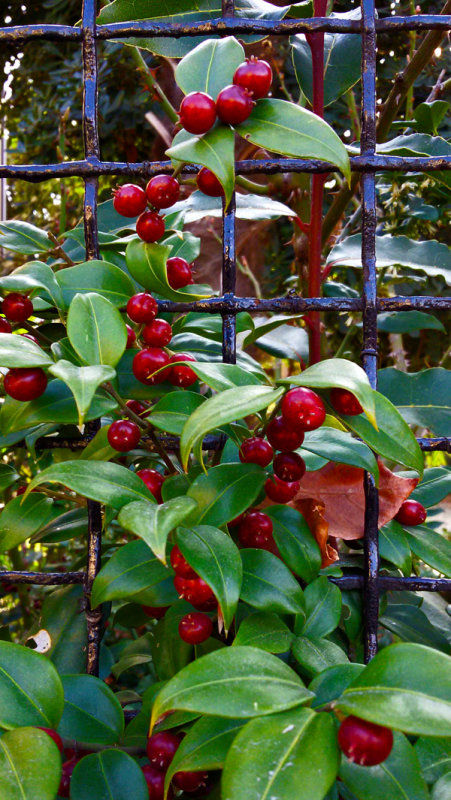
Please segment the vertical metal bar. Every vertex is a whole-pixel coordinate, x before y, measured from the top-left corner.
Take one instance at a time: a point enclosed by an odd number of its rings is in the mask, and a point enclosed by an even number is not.
[[[222,15],[223,17],[227,17],[234,16],[234,0],[222,0]]]
[[[377,387],[377,285],[375,243],[376,229],[376,198],[374,173],[363,173],[361,182],[362,192],[362,255],[363,277],[363,349],[362,353],[363,365],[373,388]],[[378,575],[379,571],[378,522],[379,499],[373,476],[365,474],[364,482],[365,500],[365,525],[364,548],[365,562],[364,585],[365,658],[367,662],[377,653],[377,639],[379,600]],[[375,5],[374,0],[362,0],[362,118],[361,155],[374,155],[376,144],[376,48]]]
[[[235,195],[234,192],[230,202],[226,209],[225,200],[223,200],[223,252],[222,275],[222,291],[224,296],[231,299],[235,295],[236,287],[236,257],[235,234]],[[223,355],[223,361],[226,363],[236,363],[236,314],[223,313],[223,319],[222,341]]]
[[[83,131],[85,155],[86,160],[100,158],[97,105],[98,101],[97,47],[95,39],[97,0],[83,0],[82,31],[83,87]],[[87,630],[87,673],[98,675],[99,664],[101,609],[91,609],[90,596],[93,582],[100,568],[102,525],[102,515],[100,503],[88,500],[88,551],[85,586]],[[93,177],[85,179],[84,214],[84,222],[86,253],[86,260],[99,258],[97,214],[98,179]],[[100,421],[88,423],[87,429],[92,435],[100,428]]]

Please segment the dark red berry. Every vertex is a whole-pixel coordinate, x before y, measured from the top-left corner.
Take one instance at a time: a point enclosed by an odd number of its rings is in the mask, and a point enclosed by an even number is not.
[[[339,747],[350,760],[362,766],[373,766],[385,761],[390,754],[393,746],[393,734],[390,728],[384,727],[353,716],[349,716],[341,723],[338,734]]]
[[[176,575],[183,578],[194,579],[199,578],[198,574],[194,571],[185,558],[177,545],[176,545],[171,549],[170,559],[171,565]]]
[[[0,333],[11,333],[12,331],[11,325],[8,323],[6,319],[2,318],[0,318]]]
[[[417,501],[408,499],[404,501],[395,517],[397,521],[404,525],[411,526],[421,525],[426,519],[428,513],[423,505]]]
[[[17,323],[26,321],[33,313],[33,305],[30,299],[25,295],[13,292],[8,294],[3,301],[1,310],[9,322],[17,322]]]
[[[177,575],[174,579],[174,586],[180,597],[190,603],[196,608],[203,607],[213,601],[216,603],[213,592],[205,581],[198,577],[194,579],[187,579]]]
[[[266,433],[268,440],[274,449],[284,452],[295,450],[300,447],[304,440],[304,433],[300,431],[295,430],[286,422],[282,416],[278,416],[271,420],[267,427]]]
[[[265,61],[252,57],[238,66],[234,74],[233,83],[237,85],[251,93],[254,99],[259,99],[264,97],[268,94],[272,81],[272,70],[269,64]]]
[[[256,536],[259,541],[268,540],[272,539],[273,525],[271,518],[265,513],[258,511],[252,511],[248,513],[240,524],[238,532],[238,537],[241,544],[245,547],[255,547]]]
[[[163,731],[154,734],[147,739],[146,751],[149,760],[152,765],[163,772],[166,772],[181,742],[180,737],[175,734],[168,731]]]
[[[195,134],[203,134],[210,130],[216,119],[216,108],[214,100],[208,94],[201,92],[191,92],[185,96],[181,104],[179,112],[180,121],[183,127],[189,132]]]
[[[22,333],[24,334],[19,334],[24,338],[26,338],[38,345],[39,345],[39,342],[37,338],[31,334],[27,333]]]
[[[58,748],[62,754],[64,749],[62,740],[59,734],[54,730],[49,728],[38,726],[38,728],[48,734],[49,737],[54,741]]]
[[[141,333],[141,337],[148,346],[155,347],[164,347],[170,343],[172,336],[172,327],[166,320],[160,319],[156,319],[144,327]]]
[[[156,301],[149,293],[143,292],[135,295],[130,298],[127,304],[127,314],[132,321],[136,323],[151,323],[155,318],[158,311],[158,306]]]
[[[184,616],[181,620],[178,628],[181,639],[187,643],[195,645],[206,641],[211,635],[213,631],[213,624],[211,619],[206,614],[199,612],[191,612]]]
[[[221,121],[227,124],[236,125],[246,120],[252,111],[253,103],[251,96],[246,90],[238,86],[232,84],[221,90],[216,100],[216,108],[217,114]]]
[[[269,466],[273,458],[273,449],[267,441],[259,437],[251,437],[242,442],[239,452],[240,461],[244,463],[253,463],[263,467]]]
[[[202,789],[207,787],[209,776],[208,772],[176,772],[172,779],[172,782],[175,787],[189,794],[197,794]]]
[[[127,452],[137,447],[139,443],[141,434],[140,428],[133,422],[129,420],[119,420],[112,423],[108,429],[107,438],[110,446],[120,452]]]
[[[47,378],[44,372],[41,368],[15,368],[9,370],[4,378],[4,389],[6,393],[16,400],[23,401],[30,401],[38,398],[44,393],[47,386]]]
[[[157,209],[162,209],[167,208],[173,205],[177,202],[180,192],[180,186],[178,182],[173,176],[167,175],[157,175],[148,182],[146,189],[147,198],[150,204]]]
[[[58,790],[58,796],[65,798],[70,798],[70,783],[74,769],[80,759],[78,756],[74,756],[62,764],[62,772],[59,789]]]
[[[275,475],[282,481],[291,482],[298,481],[303,477],[306,468],[305,463],[301,456],[294,452],[284,452],[278,454],[274,459],[273,467]]]
[[[144,416],[149,413],[151,409],[147,406],[140,402],[136,400],[127,400],[126,405],[132,412],[138,416]]]
[[[336,412],[344,415],[353,416],[361,414],[363,412],[363,408],[353,393],[345,389],[339,388],[333,388],[330,393],[330,401],[332,406]]]
[[[310,431],[318,428],[323,424],[326,413],[323,401],[317,394],[310,389],[305,387],[298,387],[288,391],[282,400],[281,408],[282,412],[282,416],[287,424],[299,431]]]
[[[146,781],[149,793],[149,800],[164,800],[164,793],[165,773],[159,770],[151,764],[147,764],[141,767],[144,777]],[[170,789],[167,795],[167,800],[172,800],[173,794]]]
[[[156,619],[158,620],[163,618],[169,608],[169,606],[164,607],[160,607],[142,606],[142,611],[150,618]]]
[[[27,486],[25,485],[26,486],[22,486],[16,489],[16,495],[19,496],[23,495],[26,491],[27,490]]]
[[[168,258],[166,265],[167,269],[167,277],[169,285],[175,290],[186,286],[193,283],[193,280],[191,268],[189,264],[185,259],[178,257]]]
[[[136,231],[141,240],[147,243],[153,243],[161,239],[165,231],[165,227],[164,218],[159,215],[155,212],[149,211],[144,211],[138,218],[136,225]]]
[[[113,191],[114,198],[113,205],[117,213],[125,217],[131,218],[140,215],[145,209],[147,204],[146,193],[141,187],[131,184],[126,184]]]
[[[199,190],[208,196],[213,197],[220,197],[224,196],[224,190],[222,185],[214,173],[209,169],[204,167],[199,172],[196,179],[197,186]]]
[[[245,512],[242,513],[227,523],[229,528],[237,527],[243,520],[245,516]]]
[[[291,482],[282,481],[275,476],[267,479],[264,486],[267,497],[276,503],[288,503],[293,499],[299,490],[299,481]]]
[[[165,351],[160,348],[147,348],[140,351],[134,356],[132,364],[132,370],[137,380],[147,385],[152,385],[157,384],[172,378],[172,370],[163,370],[155,374],[157,370],[169,364],[170,360]]]
[[[179,387],[186,388],[195,383],[198,379],[196,373],[191,369],[183,365],[179,365],[172,368],[169,380],[171,384]],[[169,363],[175,363],[181,361],[195,362],[195,358],[189,354],[183,353],[176,353],[169,358]]]
[[[132,327],[127,324],[126,323],[127,336],[126,349],[130,349],[134,344],[136,340],[136,334]]]
[[[154,496],[158,503],[162,503],[161,488],[166,478],[156,470],[146,468],[136,472],[137,476],[141,478],[149,490]]]

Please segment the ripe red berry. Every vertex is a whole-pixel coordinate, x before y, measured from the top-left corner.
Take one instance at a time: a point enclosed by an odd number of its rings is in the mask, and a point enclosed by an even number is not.
[[[39,345],[39,341],[36,337],[31,334],[27,333],[19,334],[24,338],[26,338],[38,345]]]
[[[159,770],[166,772],[181,742],[180,737],[175,734],[168,731],[163,731],[154,734],[147,739],[146,750],[148,758],[151,764]]]
[[[247,119],[251,112],[254,104],[250,95],[246,90],[238,86],[232,84],[221,90],[216,100],[216,108],[217,114],[221,121],[227,124],[234,125],[241,123]]]
[[[127,336],[126,349],[130,349],[134,344],[136,340],[136,334],[132,327],[127,324],[126,323]]]
[[[11,325],[8,323],[6,319],[2,318],[0,318],[0,333],[11,333],[12,331]]]
[[[204,610],[205,606],[211,603],[216,604],[213,592],[205,581],[199,577],[192,579],[183,578],[177,575],[174,579],[174,586],[180,597],[190,603],[196,608],[200,610]]]
[[[161,239],[165,231],[165,227],[164,218],[159,215],[158,213],[150,211],[144,211],[138,218],[136,225],[136,231],[139,237],[146,243],[153,243]]]
[[[310,389],[305,387],[298,387],[289,390],[283,398],[281,406],[282,416],[287,424],[299,431],[310,431],[318,428],[323,424],[326,413],[323,401],[317,394]]]
[[[149,413],[151,409],[147,406],[140,402],[136,400],[128,400],[125,405],[134,413],[138,416],[144,416]]]
[[[157,384],[172,378],[172,370],[163,370],[155,374],[157,370],[169,364],[170,360],[168,355],[160,348],[147,348],[140,351],[134,356],[132,364],[132,370],[137,380],[147,385],[152,385]]]
[[[142,338],[147,345],[153,347],[164,347],[170,343],[172,336],[172,327],[166,320],[160,319],[155,319],[144,327],[141,333]]]
[[[254,99],[259,99],[264,97],[268,94],[272,81],[272,70],[269,64],[265,61],[252,57],[238,66],[234,74],[233,83],[245,89],[250,93]]]
[[[288,503],[293,499],[299,490],[299,481],[290,482],[282,481],[275,476],[267,479],[264,486],[267,497],[276,503]]]
[[[171,384],[179,387],[186,388],[195,383],[198,379],[196,373],[188,367],[181,365],[179,365],[172,368],[169,380]],[[195,358],[189,354],[183,353],[174,353],[169,360],[170,363],[175,363],[181,361],[195,362]]]
[[[147,198],[150,204],[157,209],[167,208],[175,204],[179,198],[180,190],[180,186],[178,182],[173,176],[167,175],[157,175],[148,182],[146,189]]]
[[[9,322],[17,322],[17,323],[26,321],[33,313],[33,305],[30,299],[25,295],[13,292],[8,294],[3,301],[1,310]]]
[[[208,772],[176,772],[172,779],[173,785],[178,789],[182,790],[188,794],[198,794],[199,791],[207,787],[209,776]]]
[[[303,477],[306,468],[305,463],[301,456],[294,452],[284,452],[278,454],[274,459],[273,470],[274,468],[274,473],[280,480],[288,482],[298,481]]]
[[[397,521],[404,525],[411,526],[421,525],[426,519],[428,513],[423,505],[417,501],[408,499],[404,501],[395,517]]]
[[[70,783],[74,769],[80,759],[78,756],[74,756],[62,764],[62,772],[59,789],[58,790],[58,796],[65,798],[70,798]]]
[[[127,303],[126,311],[129,317],[134,323],[149,323],[153,321],[157,314],[158,310],[158,305],[154,298],[149,293],[143,292],[132,296]]]
[[[270,540],[272,538],[273,526],[272,519],[266,514],[256,510],[248,513],[240,524],[238,532],[238,537],[241,544],[246,547],[254,547],[256,539]]]
[[[184,616],[181,620],[178,628],[181,639],[187,643],[195,645],[206,641],[211,635],[213,631],[213,624],[211,619],[205,614],[201,612],[191,612]]]
[[[354,716],[349,716],[341,723],[338,734],[339,747],[350,760],[362,766],[373,766],[381,763],[389,756],[393,746],[393,734],[391,729],[360,719]]]
[[[242,442],[239,452],[240,461],[244,463],[253,463],[263,467],[269,466],[273,458],[273,449],[267,441],[260,437],[251,437]]]
[[[54,730],[49,728],[38,726],[38,728],[48,734],[53,740],[59,749],[62,754],[64,749],[62,740],[59,734]]]
[[[194,282],[190,265],[185,259],[178,257],[168,258],[166,265],[167,269],[167,277],[169,285],[174,289],[182,288]]]
[[[16,400],[21,401],[30,401],[38,398],[44,393],[47,386],[47,378],[44,372],[41,368],[13,368],[8,371],[4,378],[4,389],[6,393]]]
[[[136,472],[137,476],[141,478],[149,490],[154,496],[158,503],[162,503],[161,488],[166,478],[156,470],[146,468]]]
[[[145,209],[147,204],[146,193],[141,187],[133,184],[126,184],[113,191],[114,198],[113,205],[117,213],[125,217],[131,218],[140,215]]]
[[[144,777],[146,781],[149,793],[149,800],[164,800],[164,793],[165,773],[157,769],[152,764],[146,764],[141,767]],[[172,800],[173,794],[170,789],[167,795],[167,800]]]
[[[274,449],[284,452],[295,450],[300,447],[304,440],[304,433],[300,431],[296,431],[286,422],[281,415],[272,419],[268,425],[266,431],[267,438]]]
[[[204,167],[199,172],[196,179],[197,186],[199,190],[208,196],[213,197],[220,197],[224,196],[224,190],[222,185],[214,173],[209,169]]]
[[[150,618],[158,620],[163,618],[169,608],[169,606],[164,607],[160,607],[142,606],[142,611]]]
[[[216,108],[214,100],[208,94],[201,92],[191,92],[185,96],[181,104],[179,112],[180,121],[182,125],[188,132],[199,135],[208,132],[216,121]]]
[[[195,579],[199,577],[197,573],[192,568],[185,558],[177,545],[176,545],[171,549],[170,559],[171,565],[177,576],[190,579]]]
[[[112,423],[108,429],[107,438],[110,446],[120,452],[127,452],[138,446],[140,440],[141,434],[140,428],[133,422],[129,420],[119,420]]]
[[[333,388],[330,393],[330,402],[335,411],[341,414],[352,416],[358,415],[363,412],[363,408],[353,393],[345,389],[339,388]]]

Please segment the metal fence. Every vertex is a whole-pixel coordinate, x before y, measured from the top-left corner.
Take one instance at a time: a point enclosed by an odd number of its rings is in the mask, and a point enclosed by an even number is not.
[[[120,163],[102,161],[100,156],[97,105],[98,84],[97,41],[122,38],[255,34],[284,36],[317,31],[362,34],[362,123],[360,156],[351,158],[351,169],[361,174],[363,292],[357,299],[288,296],[269,299],[236,296],[235,198],[223,212],[222,295],[200,301],[179,303],[163,300],[158,303],[160,311],[218,313],[223,319],[223,361],[234,364],[236,351],[236,314],[244,310],[251,313],[274,312],[285,313],[359,311],[363,319],[362,364],[374,389],[377,383],[377,314],[384,311],[422,309],[451,309],[451,298],[426,296],[378,298],[375,255],[376,215],[376,171],[427,172],[451,168],[451,157],[400,157],[376,155],[376,46],[378,32],[450,30],[451,15],[417,15],[376,19],[375,0],[362,0],[362,20],[323,17],[280,21],[235,18],[233,0],[222,0],[222,18],[185,24],[147,21],[96,25],[97,0],[84,0],[81,26],[35,25],[0,28],[0,42],[19,45],[30,40],[75,41],[81,43],[83,64],[83,129],[85,156],[82,161],[43,165],[0,165],[0,178],[37,182],[49,179],[78,176],[85,180],[84,221],[87,260],[99,258],[97,215],[98,178],[103,175],[149,178],[156,174],[173,172],[171,162]],[[372,475],[365,474],[365,500],[364,573],[330,579],[342,588],[362,590],[364,600],[365,657],[368,661],[377,651],[379,593],[385,591],[434,591],[451,590],[451,579],[383,576],[379,574],[378,526],[378,493]],[[89,604],[90,590],[100,565],[102,519],[100,504],[88,500],[88,557],[85,571],[61,573],[1,571],[0,580],[6,582],[51,585],[83,583],[88,602],[86,611],[88,635],[87,672],[98,673],[100,639],[100,610],[91,610]],[[263,160],[244,160],[236,163],[236,174],[320,173],[337,171],[333,165],[313,159],[271,158]],[[37,441],[37,449],[66,446],[76,449],[85,446],[100,425],[96,421],[86,426],[85,437],[73,442],[50,436]],[[451,436],[417,440],[424,451],[451,451]],[[177,446],[172,437],[162,437],[169,448]],[[208,448],[219,445],[209,436],[203,445]],[[197,166],[188,166],[183,173],[197,173]]]

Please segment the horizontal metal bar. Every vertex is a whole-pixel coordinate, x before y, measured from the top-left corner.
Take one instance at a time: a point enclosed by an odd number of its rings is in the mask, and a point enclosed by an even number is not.
[[[402,577],[379,575],[378,580],[379,591],[430,591],[434,592],[445,591],[451,591],[451,579],[445,578],[430,578]],[[363,589],[364,583],[364,579],[363,575],[346,575],[341,577],[334,577],[330,576],[329,580],[344,590]]]
[[[0,582],[33,584],[40,585],[54,585],[77,584],[84,583],[86,575],[84,572],[54,572],[50,573],[32,572],[10,571],[0,571]]]
[[[265,299],[258,299],[251,297],[222,296],[184,303],[163,300],[158,302],[160,312],[187,312],[191,311],[201,313],[238,313],[244,311],[252,313],[273,312],[285,312],[300,313],[310,311],[333,311],[338,312],[363,311],[363,302],[361,298],[306,298],[295,295],[284,297]],[[402,310],[406,311],[418,309],[445,310],[451,309],[451,297],[431,297],[427,296],[405,297],[398,296],[391,298],[378,298],[376,307],[379,312],[391,310]]]

